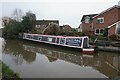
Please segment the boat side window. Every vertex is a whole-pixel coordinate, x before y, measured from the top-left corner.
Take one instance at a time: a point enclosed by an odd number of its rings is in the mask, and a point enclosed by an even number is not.
[[[39,35],[38,40],[41,40],[43,38],[40,36]]]
[[[83,45],[82,44],[82,38],[80,38],[79,41],[79,46]]]
[[[70,45],[70,43],[71,39],[69,38],[67,38],[66,41],[66,45]]]
[[[56,43],[59,43],[59,39],[58,37]]]
[[[34,37],[30,36],[31,39]]]
[[[33,39],[38,40],[38,36],[33,36]]]
[[[27,37],[25,38],[30,38],[30,35],[26,35]]]
[[[42,41],[48,41],[48,37],[46,36],[42,36]]]
[[[64,44],[65,40],[65,38],[61,38],[60,43],[60,44]]]
[[[88,42],[88,38],[84,38],[83,47],[84,48],[88,48],[89,47]]]
[[[75,46],[81,46],[82,40],[83,39],[77,38],[67,38],[66,41],[66,45]]]
[[[52,38],[50,37],[48,37],[48,42],[52,42]]]
[[[53,37],[52,40],[53,43],[55,43],[56,37]]]

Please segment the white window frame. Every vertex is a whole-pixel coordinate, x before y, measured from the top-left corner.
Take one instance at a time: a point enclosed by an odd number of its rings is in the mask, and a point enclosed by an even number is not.
[[[98,19],[97,17],[97,22],[100,23],[104,23],[104,17],[99,17]],[[102,22],[98,22],[98,20],[99,20],[102,19]]]
[[[104,29],[102,28],[98,28],[96,29],[95,30],[95,34],[98,35],[103,35],[103,33],[100,33],[100,30],[103,30],[104,33]],[[96,33],[96,30],[99,30],[99,33]]]

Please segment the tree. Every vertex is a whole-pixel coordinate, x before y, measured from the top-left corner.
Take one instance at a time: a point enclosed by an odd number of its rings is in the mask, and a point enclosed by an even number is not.
[[[58,25],[58,24],[52,22],[50,23],[49,24],[43,31],[43,34],[48,35],[58,35],[58,34],[60,30],[59,26]]]
[[[35,14],[29,11],[29,12],[26,13],[26,16],[23,17],[22,24],[22,28],[21,32],[28,32],[26,33],[31,32],[33,32],[31,33],[35,32],[35,30],[36,18]]]
[[[4,21],[3,20],[4,25],[3,32],[3,36],[7,38],[17,38],[21,28],[21,23],[16,21],[12,19],[9,19],[9,24],[7,21],[7,23]]]
[[[5,28],[4,26],[3,32],[3,36],[9,38],[18,38],[19,37],[19,33],[28,32],[26,33],[31,32],[33,32],[31,33],[35,32],[35,23],[36,25],[35,21],[36,23],[36,18],[35,14],[31,13],[32,12],[27,12],[25,17],[24,15],[22,22],[19,21],[19,17],[20,17],[18,13],[17,8],[14,12],[17,17],[15,18],[17,19],[12,19],[8,17],[4,17],[2,20],[2,23],[3,21]]]
[[[18,9],[16,8],[13,13],[12,15],[13,19],[19,22],[21,22],[23,15],[23,13],[21,9]]]
[[[107,27],[106,27],[103,33],[103,34],[106,38],[108,41],[108,30],[111,28]]]

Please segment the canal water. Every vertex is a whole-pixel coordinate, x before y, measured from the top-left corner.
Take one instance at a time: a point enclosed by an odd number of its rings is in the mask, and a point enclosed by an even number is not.
[[[13,70],[18,73],[19,73],[21,78],[108,78],[108,77],[112,78],[118,76],[120,76],[120,54],[116,53],[104,52],[97,52],[93,55],[85,55],[80,52],[72,50],[67,50],[49,46],[39,44],[39,43],[30,42],[21,40],[14,39],[10,40],[5,40],[1,38],[0,39],[0,43],[1,47],[0,52],[1,53],[0,56],[2,57],[2,61],[8,65]]]

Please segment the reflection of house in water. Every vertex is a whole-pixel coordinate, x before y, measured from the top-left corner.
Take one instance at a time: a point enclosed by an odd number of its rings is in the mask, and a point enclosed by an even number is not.
[[[82,66],[86,66],[86,67],[88,66],[93,67],[93,68],[98,70],[100,72],[109,77],[114,77],[120,75],[120,55],[112,54],[112,53],[110,54],[106,53],[92,56],[91,54],[91,56],[79,54],[78,55],[65,52],[63,52],[52,50],[49,49],[49,50],[45,48],[31,46],[25,45],[23,45],[24,50],[31,51],[31,52],[45,54],[43,55],[47,56],[47,57],[50,62],[57,61],[55,60],[59,59],[72,63]]]
[[[120,74],[120,64],[118,58],[119,60],[120,55],[115,54],[117,55],[113,54],[115,53],[112,54],[112,53],[108,55],[108,53],[102,53],[104,54],[99,54],[98,58],[99,64],[100,65],[95,67],[95,68],[107,76],[112,77],[116,76],[120,76],[119,72]]]
[[[51,56],[46,56],[50,62],[53,62],[57,60],[57,58],[49,57]]]

